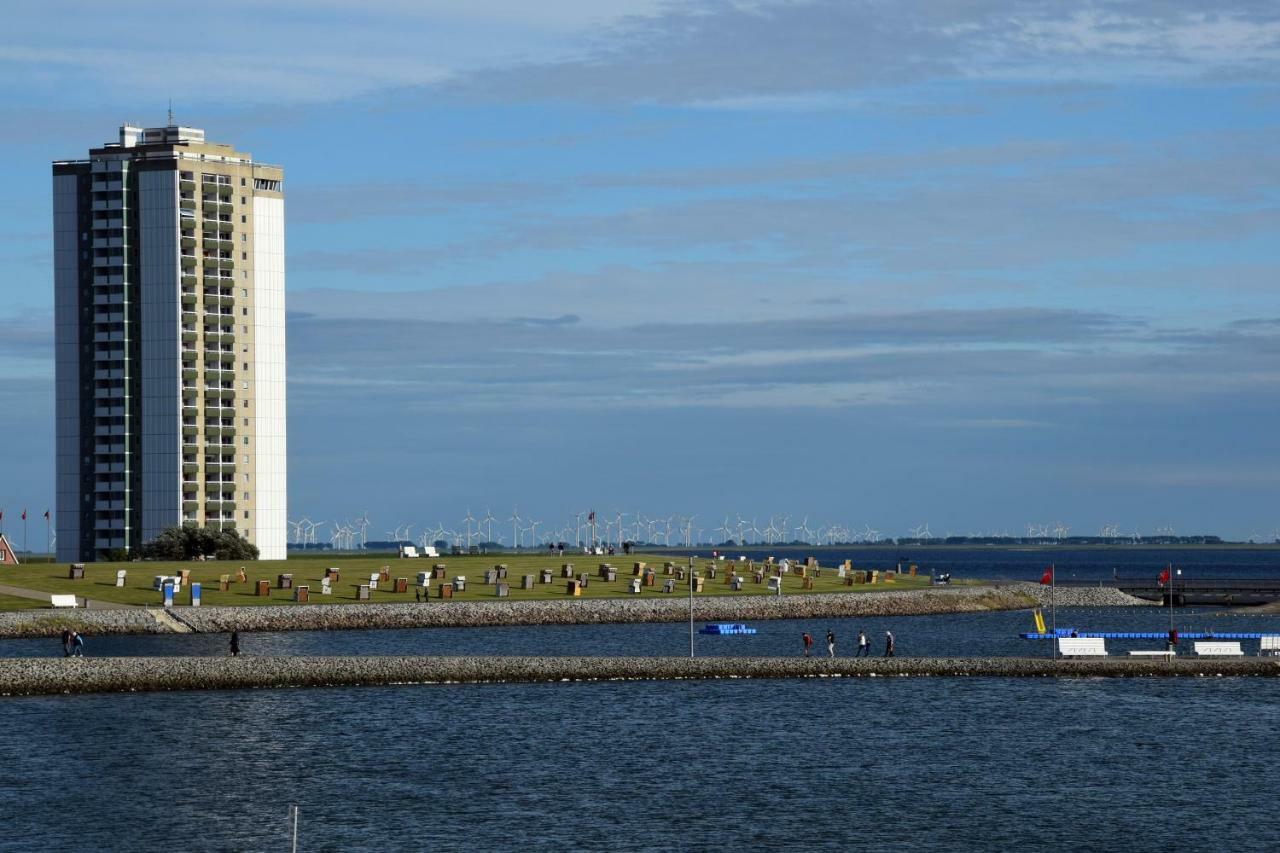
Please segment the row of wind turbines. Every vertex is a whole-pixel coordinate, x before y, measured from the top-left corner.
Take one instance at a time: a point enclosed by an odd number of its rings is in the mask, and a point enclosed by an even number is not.
[[[583,509],[552,523],[524,514],[516,506],[509,517],[499,518],[488,509],[477,518],[468,507],[465,516],[452,524],[421,525],[407,522],[385,531],[385,542],[426,546],[439,543],[468,548],[479,545],[519,548],[545,548],[548,544],[622,546],[626,541],[671,547],[690,547],[734,542],[738,546],[792,544],[824,545],[845,544],[874,544],[894,540],[872,526],[831,522],[811,525],[809,516],[803,516],[797,525],[790,514],[773,514],[766,518],[724,515],[717,526],[698,525],[696,515],[629,513],[616,508],[610,515]],[[307,517],[289,521],[290,543],[299,548],[324,547],[342,551],[365,550],[369,541],[370,518],[367,512],[346,521],[313,520]],[[1028,522],[1025,539],[1049,543],[1065,540],[1070,530],[1067,524]],[[926,542],[953,536],[951,531],[936,537],[927,522],[909,528],[899,537]],[[1123,533],[1118,522],[1103,524],[1099,536],[1119,542],[1140,540],[1139,532]],[[970,538],[990,537],[1013,538],[1008,530],[965,533]],[[1158,527],[1156,536],[1176,536],[1173,527]],[[327,539],[322,539],[321,529],[328,527]]]

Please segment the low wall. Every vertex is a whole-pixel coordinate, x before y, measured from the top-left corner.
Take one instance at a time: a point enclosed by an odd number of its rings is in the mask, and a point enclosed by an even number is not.
[[[0,695],[39,695],[77,693],[375,685],[422,683],[554,682],[571,681],[849,677],[1159,677],[1280,676],[1280,660],[1263,658],[1223,659],[1133,660],[1129,659],[1059,660],[1020,658],[942,658],[846,659],[762,658],[518,657],[253,657],[226,658],[170,657],[162,658],[60,658],[0,660]]]

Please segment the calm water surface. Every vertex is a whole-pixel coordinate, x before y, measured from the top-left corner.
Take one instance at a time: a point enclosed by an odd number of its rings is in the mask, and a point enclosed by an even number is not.
[[[1280,683],[1269,680],[957,680],[921,679],[436,686],[84,696],[0,700],[0,847],[6,850],[288,850],[288,806],[301,805],[299,850],[508,850],[512,849],[671,850],[1201,850],[1268,851],[1280,848],[1280,817],[1273,798],[1280,786]]]

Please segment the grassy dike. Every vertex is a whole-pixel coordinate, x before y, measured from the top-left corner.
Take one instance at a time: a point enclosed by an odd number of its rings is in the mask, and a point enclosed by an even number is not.
[[[0,696],[180,690],[355,686],[457,683],[516,683],[585,681],[860,677],[1139,678],[1192,677],[1280,677],[1280,662],[1273,659],[1182,659],[1167,661],[1122,659],[1052,660],[1041,658],[976,658],[812,659],[794,658],[490,657],[245,657],[237,658],[169,657],[165,658],[40,659],[26,658],[0,660]]]
[[[509,601],[567,600],[566,581],[559,576],[562,564],[572,564],[575,574],[585,572],[591,577],[580,598],[628,598],[634,562],[643,562],[657,570],[657,585],[644,590],[643,595],[661,595],[664,561],[687,567],[689,559],[646,555],[605,557],[580,555],[509,554],[400,560],[388,554],[370,556],[324,555],[295,556],[285,561],[254,561],[86,563],[84,579],[70,580],[68,564],[41,563],[0,567],[0,584],[46,593],[72,594],[93,600],[135,606],[162,606],[162,594],[152,588],[153,577],[189,569],[191,580],[202,584],[202,606],[309,606],[294,604],[292,591],[276,589],[278,574],[292,573],[294,586],[310,586],[310,605],[415,603],[415,575],[437,564],[446,565],[447,577],[466,576],[466,591],[454,594],[452,601],[496,600],[494,587],[483,583],[484,571],[502,563],[508,567]],[[803,590],[801,579],[791,574],[784,579],[784,589],[787,594],[883,591],[928,588],[929,577],[901,577],[893,583],[847,587],[829,566],[813,579],[813,590]],[[718,578],[705,580],[704,595],[755,596],[767,594],[766,585],[753,583],[745,563],[718,562]],[[386,589],[372,590],[368,602],[357,601],[355,586],[386,565],[392,578],[408,578],[408,592],[396,593]],[[328,567],[341,568],[340,579],[329,596],[320,595],[321,581]],[[522,574],[539,575],[544,568],[554,571],[550,585],[536,581],[533,590],[520,589]],[[742,591],[734,592],[724,580],[731,566],[747,576]],[[0,596],[0,611],[30,607],[32,601]],[[598,566],[606,562],[618,569],[617,579],[609,583],[597,577]],[[219,591],[219,576],[231,574],[233,581],[228,592]],[[269,596],[255,595],[258,580],[270,582]],[[127,571],[125,587],[115,586],[118,569]],[[233,582],[239,568],[244,567],[246,583]],[[704,575],[708,560],[695,560],[695,568]],[[435,602],[440,582],[431,581],[431,597]],[[185,588],[174,604],[187,604],[188,592]],[[890,568],[889,564],[859,568]]]

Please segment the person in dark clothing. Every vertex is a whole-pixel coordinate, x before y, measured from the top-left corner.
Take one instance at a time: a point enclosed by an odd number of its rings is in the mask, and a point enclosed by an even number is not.
[[[61,635],[64,652],[64,657],[71,655],[72,647],[71,649],[72,638],[71,631],[64,628]]]
[[[240,644],[238,630],[233,629],[230,639],[230,652],[231,656],[238,656],[240,651]]]
[[[828,648],[828,653],[830,658],[835,658],[835,646],[836,640],[833,631],[829,629],[826,637]]]
[[[860,657],[862,656],[869,657],[869,649],[870,647],[869,640],[864,631],[860,630],[858,637],[858,651],[855,655],[855,657]]]
[[[895,656],[894,649],[894,637],[891,631],[886,631],[886,643],[884,657],[890,657]]]
[[[1178,632],[1176,628],[1171,628],[1168,633],[1167,650],[1171,653],[1176,654],[1176,650],[1178,641]]]
[[[83,656],[84,639],[82,634],[76,631],[72,631],[71,641],[72,645],[72,656],[81,657]]]
[[[809,657],[813,641],[812,636],[807,632],[802,633],[803,653],[804,657]]]

